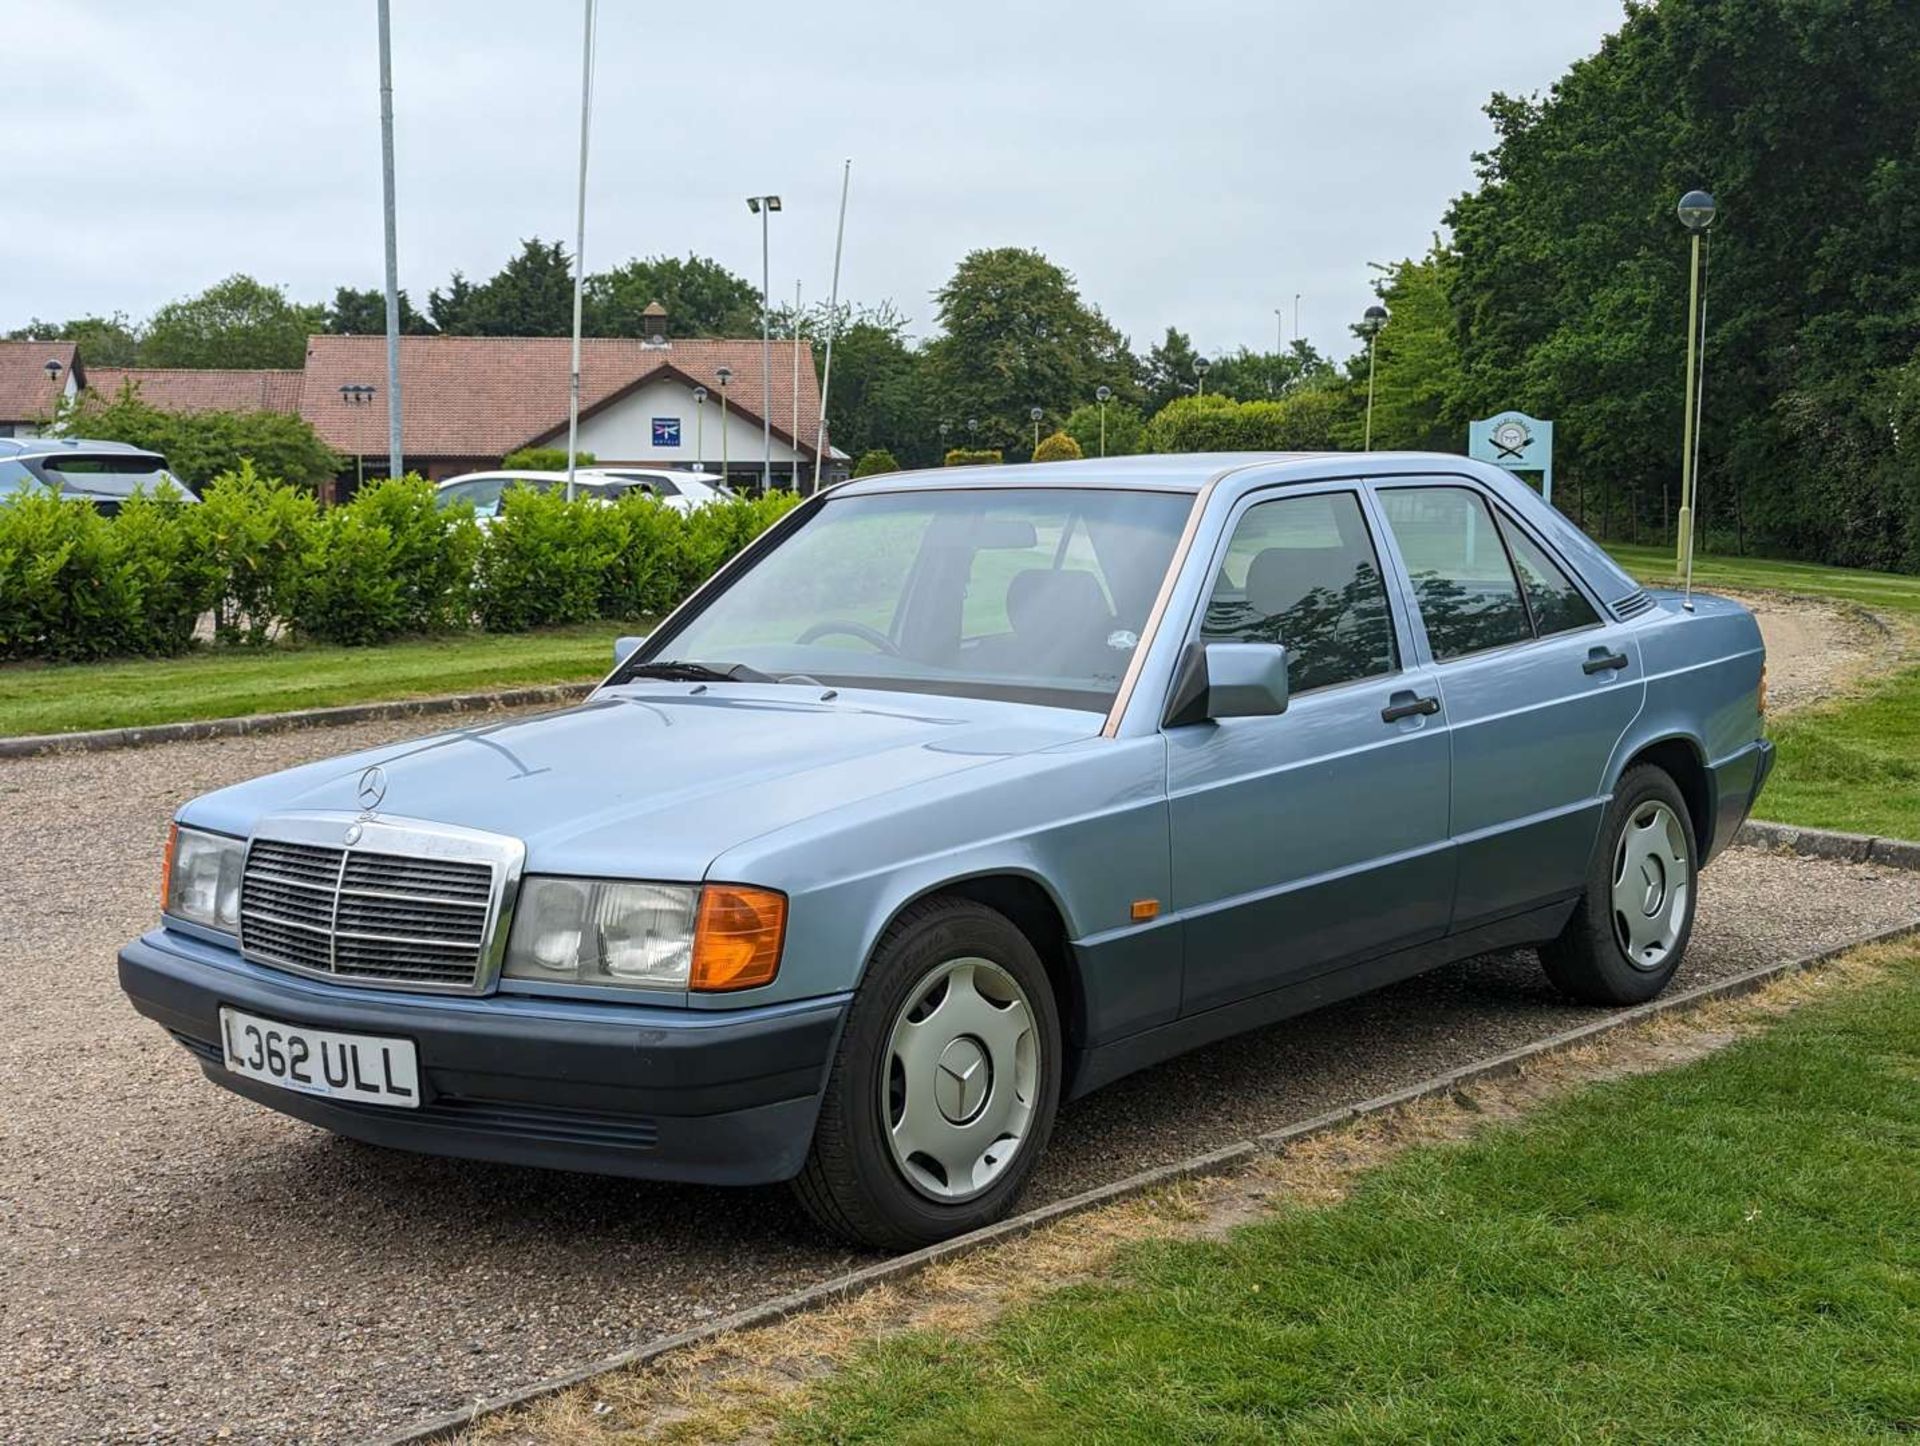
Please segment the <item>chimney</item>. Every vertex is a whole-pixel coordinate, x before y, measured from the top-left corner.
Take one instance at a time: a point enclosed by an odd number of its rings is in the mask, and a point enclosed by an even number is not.
[[[669,344],[667,338],[667,309],[656,299],[646,307],[642,314],[642,338],[647,345],[664,346]]]

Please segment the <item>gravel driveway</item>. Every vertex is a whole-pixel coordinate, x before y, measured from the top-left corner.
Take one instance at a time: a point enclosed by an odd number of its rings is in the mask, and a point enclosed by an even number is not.
[[[0,1091],[0,1441],[288,1440],[372,1435],[822,1278],[857,1260],[820,1239],[779,1190],[728,1193],[409,1157],[339,1140],[214,1088],[186,1053],[122,1003],[113,974],[115,946],[153,923],[160,843],[169,813],[192,794],[272,769],[422,730],[402,723],[0,763]],[[1318,1113],[1593,1017],[1552,997],[1528,956],[1504,956],[1456,966],[1375,996],[1235,1040],[1125,1081],[1066,1110],[1032,1197],[1046,1199]],[[1920,875],[1737,851],[1705,877],[1696,941],[1681,984],[1703,982],[1920,916]]]

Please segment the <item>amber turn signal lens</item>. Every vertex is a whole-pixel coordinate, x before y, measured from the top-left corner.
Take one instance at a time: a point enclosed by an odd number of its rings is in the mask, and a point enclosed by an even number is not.
[[[743,989],[768,984],[777,974],[783,944],[787,902],[785,896],[774,891],[738,885],[707,884],[701,894],[693,944],[689,988],[699,991],[722,991]]]
[[[1763,662],[1760,675],[1757,698],[1757,710],[1763,722],[1767,715],[1768,707],[1768,684],[1767,665]]]
[[[160,901],[162,912],[166,911],[169,906],[171,898],[171,880],[178,846],[179,832],[177,823],[169,823],[164,852],[162,883],[160,893]]]

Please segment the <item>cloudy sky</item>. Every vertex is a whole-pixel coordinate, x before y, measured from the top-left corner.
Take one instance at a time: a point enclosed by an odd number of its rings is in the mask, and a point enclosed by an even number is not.
[[[760,230],[742,200],[751,191],[783,194],[771,245],[775,296],[826,294],[842,158],[854,161],[842,294],[864,302],[889,298],[927,332],[931,293],[969,248],[1009,244],[1037,247],[1066,268],[1140,348],[1177,323],[1206,351],[1273,343],[1276,309],[1300,300],[1301,330],[1319,346],[1348,350],[1343,327],[1367,302],[1368,264],[1421,251],[1491,133],[1481,108],[1492,91],[1540,91],[1619,22],[1621,0],[1187,0],[1186,4],[891,0],[727,0],[711,5],[602,0],[586,254],[590,270],[636,254],[702,252],[758,280]],[[321,300],[338,284],[380,285],[382,259],[375,6],[372,0],[0,0],[8,75],[38,79],[11,94],[0,133],[0,329],[91,312],[141,315],[238,270]],[[581,0],[393,0],[401,282],[419,303],[454,270],[489,276],[524,236],[573,239]]]

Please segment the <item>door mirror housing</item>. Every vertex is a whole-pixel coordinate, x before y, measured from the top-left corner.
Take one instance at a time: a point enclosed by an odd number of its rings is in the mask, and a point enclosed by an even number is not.
[[[629,635],[616,638],[613,647],[613,662],[616,667],[623,663],[647,641],[647,635]]]
[[[1236,717],[1280,715],[1288,707],[1287,648],[1278,644],[1251,643],[1191,643],[1182,659],[1168,707],[1165,726],[1172,727]]]

